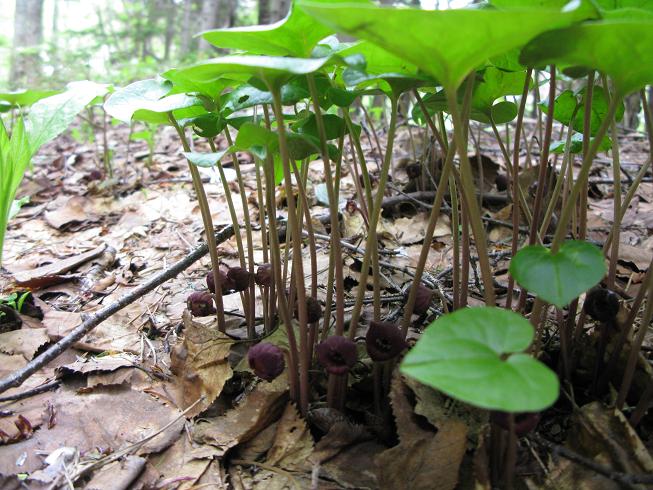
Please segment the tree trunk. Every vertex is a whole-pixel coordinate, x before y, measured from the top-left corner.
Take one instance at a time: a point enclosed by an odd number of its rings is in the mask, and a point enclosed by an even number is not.
[[[258,25],[266,25],[271,23],[270,18],[269,4],[269,0],[259,0],[258,5]]]
[[[288,13],[290,6],[290,0],[268,0],[269,12],[269,22],[272,23],[276,22],[284,18]]]
[[[180,48],[182,57],[187,55],[190,53],[193,33],[192,30],[191,20],[193,8],[193,0],[184,0],[183,7],[183,15],[181,35],[181,44]]]
[[[200,27],[199,32],[205,31],[219,27],[216,23],[220,14],[220,11],[224,3],[219,0],[203,0],[200,18]],[[205,52],[211,51],[211,46],[205,39],[201,38],[199,40],[199,50]]]
[[[166,11],[165,16],[166,26],[164,44],[164,60],[167,61],[170,59],[171,55],[172,44],[174,39],[175,31],[175,16],[176,8],[174,0],[167,0],[166,5]]]
[[[43,0],[15,0],[14,34],[10,75],[10,85],[14,88],[30,85],[37,81],[41,73],[40,48],[43,38]]]

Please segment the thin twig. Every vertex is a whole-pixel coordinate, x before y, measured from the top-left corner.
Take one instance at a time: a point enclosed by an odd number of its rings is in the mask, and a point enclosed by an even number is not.
[[[134,302],[166,281],[175,277],[209,252],[208,246],[205,242],[183,259],[122,296],[115,302],[90,315],[67,335],[22,368],[15,371],[0,381],[0,394],[8,389],[19,385],[35,372],[63,353],[67,349],[77,342],[101,323],[126,306]],[[216,243],[222,243],[233,235],[233,226],[227,226],[215,235]]]
[[[26,390],[22,392],[4,396],[0,398],[0,403],[11,401],[21,400],[56,388],[60,385],[60,380],[54,380],[31,389]]]

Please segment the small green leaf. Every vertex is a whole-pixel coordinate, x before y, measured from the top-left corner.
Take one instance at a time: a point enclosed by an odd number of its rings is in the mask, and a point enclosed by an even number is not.
[[[229,151],[228,149],[223,151],[212,153],[186,152],[183,153],[190,163],[199,167],[208,168],[215,167],[218,163]]]
[[[519,251],[511,261],[510,272],[520,286],[537,295],[546,302],[553,304],[561,309],[581,294],[597,284],[604,277],[606,270],[603,255],[599,249],[593,245],[582,241],[567,241],[560,248],[554,255],[549,249],[539,245],[528,246]]]
[[[157,124],[168,124],[167,112],[173,112],[176,119],[193,117],[206,112],[202,104],[201,99],[183,94],[178,94],[167,96],[172,87],[172,83],[166,80],[158,79],[150,79],[135,82],[114,92],[104,105],[105,111],[113,117],[127,123],[133,120],[137,120]]]
[[[583,137],[582,133],[574,133],[571,138],[571,144],[570,153],[575,154],[580,154],[583,150]],[[565,152],[566,144],[566,140],[559,140],[551,143],[550,148],[550,152],[558,154],[562,154]],[[598,152],[602,152],[610,150],[612,146],[612,142],[610,138],[606,136],[601,142],[598,149]],[[594,139],[595,138],[590,138],[590,145]]]
[[[533,328],[527,320],[513,311],[492,307],[481,307],[458,310],[440,317],[428,327],[413,349],[407,354],[401,365],[402,372],[457,399],[481,408],[511,412],[539,411],[552,405],[558,397],[559,385],[556,375],[545,365],[523,352],[531,343],[533,336]]]
[[[585,110],[584,97],[587,88],[584,88],[575,95],[571,90],[566,90],[560,93],[555,99],[554,112],[554,119],[567,126],[570,125],[572,117],[574,117],[573,126],[574,130],[582,133],[584,126],[584,114]],[[608,100],[602,87],[594,86],[592,93],[592,99],[590,121],[591,135],[595,135],[608,113]],[[615,121],[620,121],[623,117],[625,110],[624,104],[620,103],[615,116]],[[546,111],[549,103],[546,101],[540,104],[541,109]]]
[[[310,59],[282,57],[235,55],[211,59],[180,70],[178,75],[194,83],[207,83],[222,78],[226,75],[245,74],[263,80],[268,84],[278,88],[295,75],[303,75],[315,72],[325,66],[332,58],[326,58]],[[250,79],[250,84],[254,83]]]

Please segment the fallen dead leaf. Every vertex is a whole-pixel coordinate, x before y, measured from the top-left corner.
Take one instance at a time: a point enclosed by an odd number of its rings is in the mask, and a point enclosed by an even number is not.
[[[67,199],[58,200],[54,203],[55,210],[44,212],[44,219],[50,226],[56,229],[60,229],[73,224],[89,223],[99,221],[99,216],[94,213],[93,201],[88,198],[80,196],[74,196]]]
[[[32,288],[39,288],[58,283],[68,279],[70,277],[62,275],[91,260],[102,254],[106,247],[104,244],[100,246],[84,253],[74,255],[65,259],[58,260],[36,268],[29,267],[29,263],[21,262],[15,263],[6,267],[13,275],[15,280],[19,285]]]
[[[37,329],[24,329],[7,332],[0,334],[0,352],[5,354],[12,355],[18,354],[23,356],[25,360],[31,360],[34,356],[38,349],[50,341],[45,328],[39,328]]]
[[[221,392],[225,384],[232,377],[232,370],[228,358],[233,342],[231,338],[213,328],[204,325],[191,319],[190,314],[187,310],[184,314],[184,341],[174,349],[171,355],[171,370],[176,376],[178,381],[174,386],[179,406],[184,409],[189,406],[203,395],[204,401],[195,406],[187,416],[191,417],[197,415],[210,406]]]
[[[199,420],[192,429],[193,440],[198,443],[211,445],[220,450],[220,455],[224,455],[229,449],[248,441],[280,417],[287,401],[287,377],[282,375],[271,382],[261,382],[234,408],[221,416]]]
[[[40,429],[29,439],[12,445],[0,447],[0,474],[30,473],[42,467],[42,460],[38,454],[43,453],[48,454],[62,446],[75,447],[82,455],[96,448],[116,450],[123,446],[138,441],[155,432],[178,417],[180,412],[172,407],[164,405],[145,393],[129,389],[111,390],[80,395],[69,389],[61,389],[55,392],[43,394],[23,406],[40,405],[42,413],[48,416],[45,404],[49,400],[56,412],[56,423],[52,429]],[[161,451],[171,445],[178,437],[184,425],[183,417],[165,431],[143,445],[138,454],[142,455]],[[18,465],[23,454],[28,454],[22,464]],[[30,420],[33,426],[44,421]]]
[[[277,426],[274,442],[267,455],[265,462],[269,465],[283,468],[288,470],[301,471],[310,471],[311,467],[308,463],[308,459],[313,450],[313,439],[304,419],[300,417],[299,413],[294,404],[288,403],[284,412]]]

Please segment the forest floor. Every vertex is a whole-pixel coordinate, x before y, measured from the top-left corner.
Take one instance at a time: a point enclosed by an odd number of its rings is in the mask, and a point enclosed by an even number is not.
[[[210,263],[207,255],[176,276],[117,312],[21,385],[0,395],[0,488],[52,488],[77,479],[90,482],[85,488],[189,489],[204,488],[401,488],[408,477],[412,488],[428,488],[437,478],[443,488],[467,488],[480,480],[478,461],[469,455],[483,444],[483,419],[479,412],[451,403],[431,389],[394,376],[390,393],[395,428],[382,424],[362,408],[371,395],[369,387],[353,385],[352,418],[333,413],[317,402],[306,422],[288,400],[285,375],[270,383],[255,380],[242,360],[247,344],[240,295],[224,296],[230,337],[211,337],[213,317],[191,319],[186,312],[186,299],[192,291],[203,290]],[[185,161],[171,127],[158,132],[153,165],[147,169],[145,143],[132,141],[127,162],[127,129],[121,126],[110,129],[114,177],[105,176],[97,146],[62,136],[39,153],[34,172],[26,178],[19,195],[30,195],[30,201],[10,224],[4,252],[0,292],[32,291],[20,314],[0,319],[0,379],[22,366],[94,313],[184,258],[203,241],[202,222]],[[409,180],[405,167],[423,155],[429,143],[419,128],[400,127],[380,232],[382,249],[385,316],[398,315],[418,257],[428,218],[429,182]],[[569,411],[556,406],[544,415],[538,431],[549,440],[579,449],[584,436],[590,433],[590,451],[610,471],[626,471],[613,461],[626,458],[636,474],[653,471],[649,450],[653,445],[653,417],[646,417],[635,433],[614,422],[615,414],[593,404],[578,411],[590,421],[570,433]],[[500,303],[507,297],[511,208],[505,192],[497,190],[496,175],[506,174],[500,151],[490,134],[479,130],[483,202]],[[637,295],[653,252],[653,185],[650,178],[640,188],[623,220],[618,273],[618,293],[626,300]],[[586,488],[621,488],[609,477],[599,477],[585,466],[551,455],[549,449],[525,438],[520,444],[517,474],[533,488],[581,488],[568,482],[586,481]],[[365,240],[365,227],[348,164],[343,166],[341,194],[347,296],[354,298]],[[439,221],[426,268],[440,285],[430,314],[415,321],[408,340],[416,340],[425,326],[442,312],[442,300],[450,297],[452,251],[451,218],[444,212]],[[592,175],[588,217],[590,241],[604,243],[614,217],[609,154],[599,155]],[[323,199],[323,163],[316,159],[309,168],[311,213],[318,238],[318,297],[324,300],[329,261],[327,208]],[[649,157],[645,135],[629,131],[621,135],[621,159],[625,185]],[[216,230],[232,223],[224,194],[213,170],[201,168]],[[250,215],[256,224],[258,215],[254,162],[244,153],[241,157]],[[219,255],[227,265],[239,264],[234,237],[219,244]],[[362,137],[372,174],[382,158],[375,140]],[[539,162],[523,161],[523,189],[531,190]],[[260,228],[254,232],[255,263],[263,263]],[[46,384],[52,389],[16,400],[6,398]],[[469,305],[483,304],[472,275]],[[231,186],[239,220],[244,215],[236,185]],[[279,214],[284,216],[283,195],[278,193]],[[650,360],[653,356],[648,339],[643,353]],[[526,126],[529,137],[535,134],[533,120]],[[592,343],[594,327],[590,321],[587,338]]]

